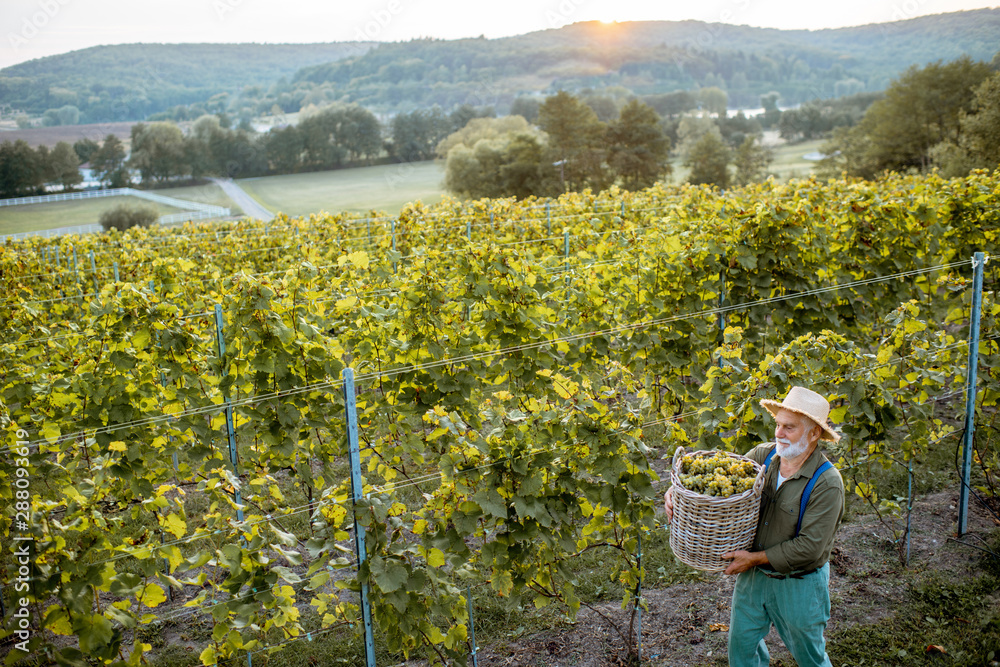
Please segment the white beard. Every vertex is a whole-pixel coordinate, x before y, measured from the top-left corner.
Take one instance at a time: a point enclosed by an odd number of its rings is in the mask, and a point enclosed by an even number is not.
[[[809,440],[805,433],[798,442],[793,443],[786,439],[776,439],[776,451],[779,456],[784,459],[794,459],[804,454],[809,449]]]

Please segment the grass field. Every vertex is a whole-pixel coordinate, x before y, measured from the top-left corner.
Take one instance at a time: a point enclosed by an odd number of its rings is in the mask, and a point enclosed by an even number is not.
[[[773,175],[777,181],[786,181],[793,178],[806,178],[814,171],[817,163],[813,161],[805,160],[802,156],[819,150],[825,140],[821,139],[792,144],[783,144],[773,147],[773,160],[768,170],[768,174]],[[681,159],[675,157],[671,162],[674,171],[668,182],[678,184],[685,182],[690,170],[682,165]],[[730,175],[734,173],[734,168],[730,165]]]
[[[823,139],[819,139],[793,144],[784,144],[774,148],[774,159],[768,172],[774,174],[779,181],[784,181],[794,178],[805,178],[816,169],[817,162],[803,159],[803,155],[820,151],[820,147],[827,141]]]
[[[215,205],[229,208],[235,215],[239,215],[243,212],[228,196],[221,188],[213,183],[209,183],[202,185],[190,186],[150,190],[151,193],[199,203]]]
[[[391,214],[397,214],[406,203],[419,200],[426,204],[437,203],[442,199],[444,173],[442,164],[432,161],[376,166],[341,170],[245,179],[236,182],[254,198],[271,211],[297,216],[323,211],[332,212],[346,211],[355,212],[366,212],[373,209]]]
[[[98,223],[101,213],[123,203],[134,205],[147,205],[156,209],[160,215],[180,212],[180,209],[162,205],[134,197],[107,197],[98,199],[78,200],[42,204],[0,207],[0,234],[8,234]]]
[[[179,213],[182,209],[158,204],[134,197],[108,197],[103,198],[18,206],[0,207],[0,235],[98,223],[101,213],[122,203],[154,206],[160,215]],[[216,205],[230,208],[236,216],[242,212],[221,189],[212,182],[206,185],[161,189],[153,191],[157,194],[196,202]]]

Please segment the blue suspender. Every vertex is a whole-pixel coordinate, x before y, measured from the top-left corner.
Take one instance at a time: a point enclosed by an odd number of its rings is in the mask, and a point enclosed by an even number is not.
[[[829,461],[824,461],[824,463],[818,467],[808,482],[801,496],[799,516],[797,522],[795,535],[797,537],[800,531],[802,520],[813,488],[818,478],[827,470],[833,467]],[[776,448],[770,451],[765,459],[764,463],[765,471],[768,467],[775,453]]]

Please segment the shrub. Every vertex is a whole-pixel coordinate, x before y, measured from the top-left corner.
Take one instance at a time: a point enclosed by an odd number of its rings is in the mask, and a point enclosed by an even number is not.
[[[135,226],[144,227],[151,226],[159,217],[155,208],[145,205],[137,205],[121,204],[100,214],[99,222],[105,231],[112,229],[123,231]]]

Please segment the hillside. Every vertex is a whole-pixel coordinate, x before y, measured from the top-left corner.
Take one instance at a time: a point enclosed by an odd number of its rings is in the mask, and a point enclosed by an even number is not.
[[[237,93],[247,86],[259,85],[269,87],[283,77],[290,77],[301,68],[363,53],[372,45],[358,41],[321,44],[132,44],[94,47],[25,62],[0,70],[0,102],[13,108],[35,113],[69,104],[78,107],[82,113],[81,122],[141,120],[148,115],[175,105],[207,100],[219,93]]]
[[[991,60],[1000,42],[1000,8],[953,13],[882,24],[821,31],[787,31],[693,21],[671,22],[581,23],[504,39],[420,40],[379,45],[364,55],[303,69],[295,80],[336,86],[348,100],[371,106],[402,104],[504,104],[519,94],[566,88],[572,90],[621,86],[641,95],[715,85],[728,91],[731,105],[755,107],[761,94],[777,89],[787,104],[869,90],[881,90],[907,66],[968,55],[976,60]]]
[[[277,106],[285,113],[334,101],[353,102],[387,113],[437,105],[449,109],[460,104],[493,105],[503,112],[517,96],[587,88],[645,95],[710,86],[726,89],[732,107],[757,106],[761,94],[777,90],[786,104],[882,89],[908,66],[967,55],[976,60],[992,60],[1000,43],[1000,9],[984,9],[832,30],[790,31],[694,21],[669,22],[583,23],[501,39],[418,40],[381,44],[351,42],[303,45],[141,44],[96,47],[27,62],[0,70],[0,104],[35,116],[70,104],[80,110],[79,123],[140,120],[172,108],[170,119],[179,120],[222,111],[244,117],[269,113]],[[194,105],[178,117],[177,106]]]

